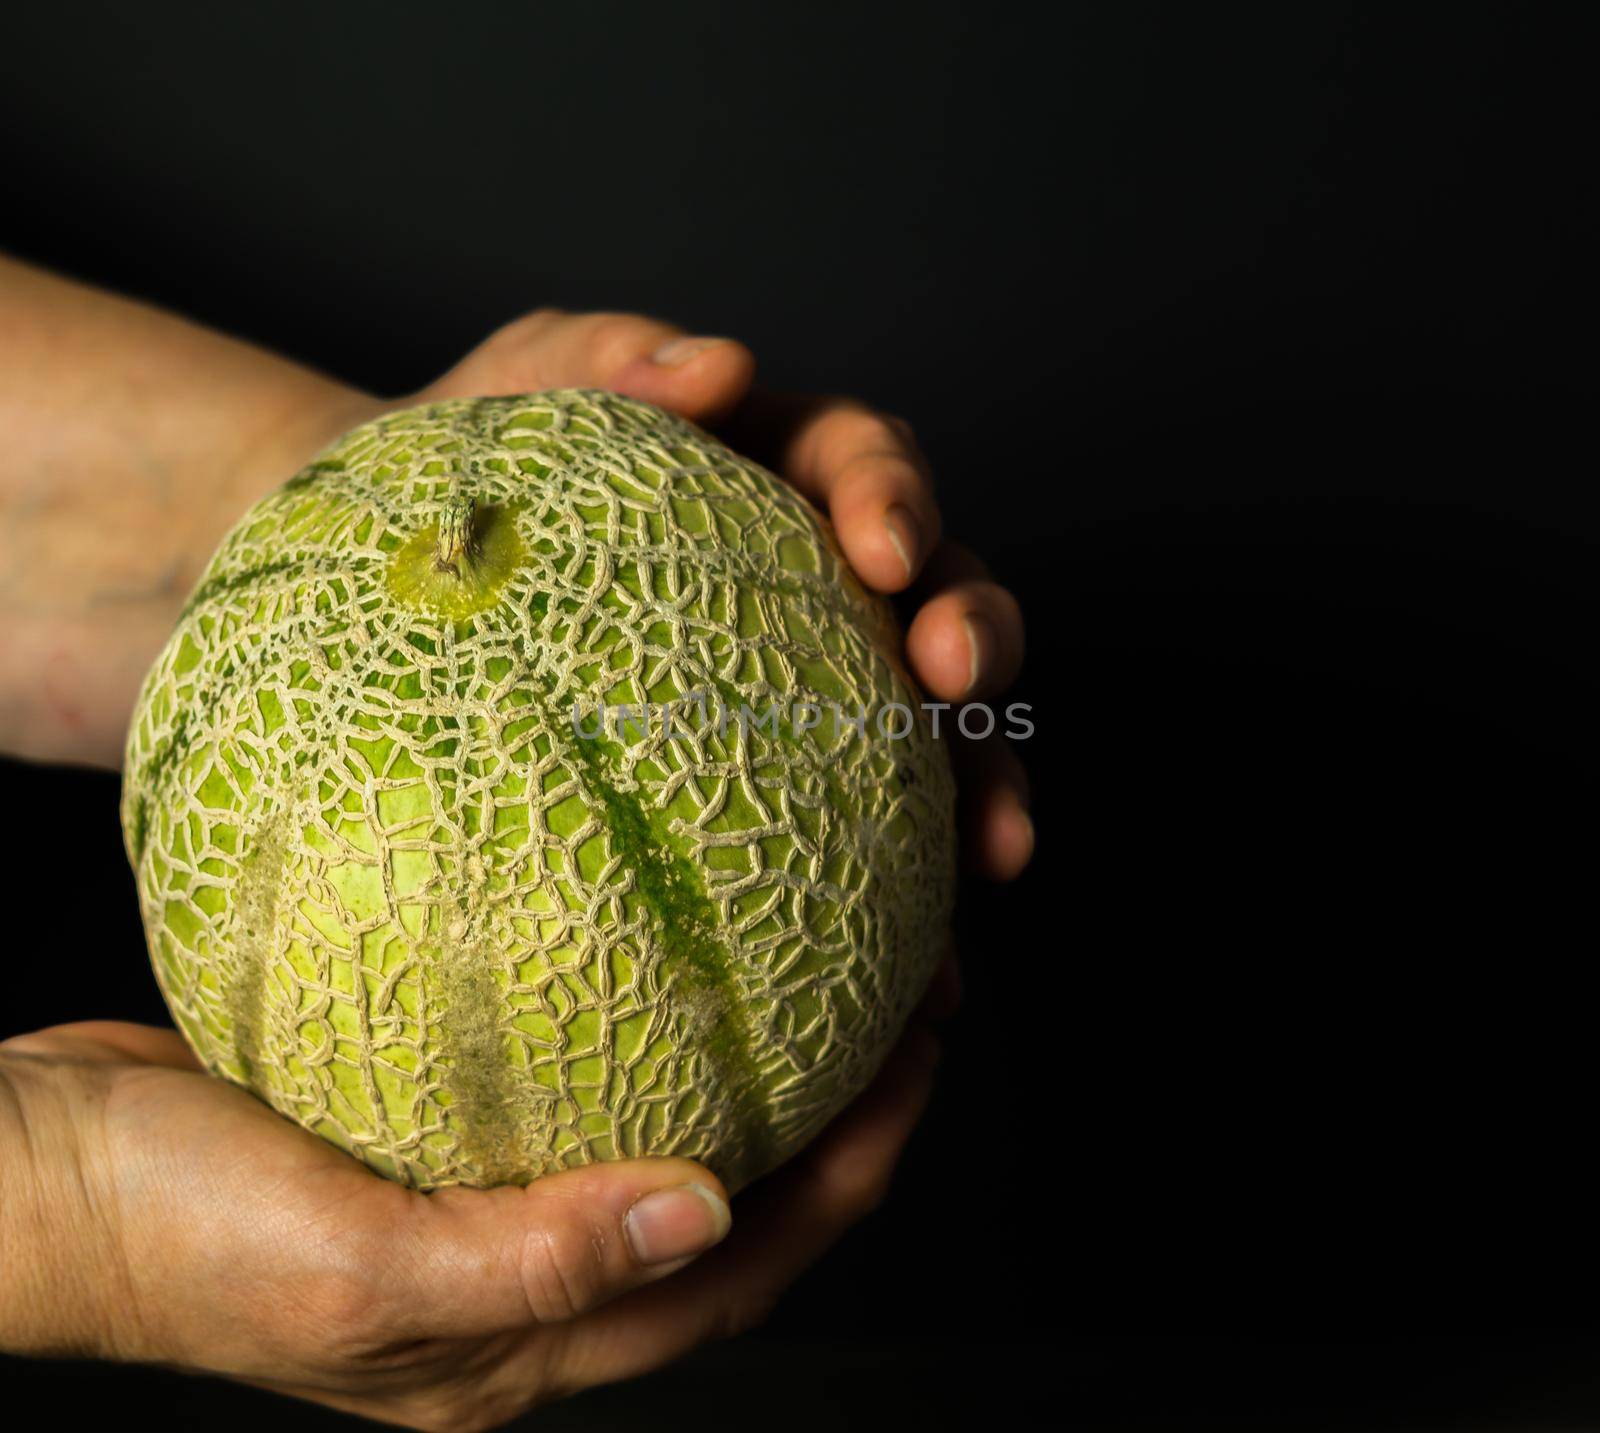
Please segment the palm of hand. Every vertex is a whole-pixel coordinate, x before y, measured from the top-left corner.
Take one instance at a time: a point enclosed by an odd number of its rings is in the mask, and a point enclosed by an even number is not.
[[[655,1368],[699,1342],[755,1323],[794,1275],[883,1196],[891,1169],[927,1098],[936,1046],[924,1029],[914,1031],[871,1091],[804,1156],[741,1200],[739,1230],[691,1267],[641,1268],[630,1255],[618,1221],[641,1191],[671,1186],[703,1171],[683,1160],[644,1160],[592,1166],[549,1177],[526,1189],[446,1190],[423,1196],[386,1181],[242,1091],[201,1071],[176,1033],[132,1025],[100,1023],[56,1028],[10,1042],[5,1051],[66,1079],[78,1154],[118,1272],[114,1305],[104,1314],[118,1355],[206,1368],[335,1406],[415,1426],[491,1426],[546,1398]]]

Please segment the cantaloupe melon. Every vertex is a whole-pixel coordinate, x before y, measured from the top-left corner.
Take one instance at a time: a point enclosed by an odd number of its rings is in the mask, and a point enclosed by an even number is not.
[[[391,1177],[416,1186],[517,1182],[588,1160],[668,1153],[699,1158],[736,1188],[796,1151],[870,1081],[945,949],[953,884],[952,779],[901,661],[893,618],[849,571],[824,521],[792,489],[692,425],[641,402],[590,390],[418,406],[360,426],[246,514],[222,544],[145,684],[128,740],[122,816],[155,970],[175,1020],[207,1066]]]

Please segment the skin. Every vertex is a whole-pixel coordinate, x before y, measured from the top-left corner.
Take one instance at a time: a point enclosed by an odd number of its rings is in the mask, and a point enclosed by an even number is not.
[[[175,1031],[104,1021],[55,1027],[0,1042],[0,1349],[160,1362],[226,1375],[381,1420],[422,1428],[489,1428],[554,1397],[656,1368],[701,1342],[754,1325],[792,1280],[885,1195],[895,1163],[928,1098],[939,1044],[933,1031],[960,999],[952,957],[874,1087],[796,1160],[740,1197],[735,1223],[715,1175],[684,1159],[625,1160],[557,1174],[526,1188],[417,1194],[386,1182],[238,1089],[205,1075]],[[426,389],[388,401],[165,313],[0,258],[0,602],[8,616],[0,653],[0,753],[116,768],[138,686],[216,543],[240,513],[346,429],[385,410],[437,398],[596,385],[677,410],[783,474],[832,518],[849,562],[868,586],[907,599],[907,660],[930,696],[952,702],[994,696],[1015,676],[1024,645],[1018,606],[972,555],[942,537],[927,464],[906,424],[851,399],[770,393],[753,386],[755,357],[735,339],[700,337],[640,315],[539,310],[500,329]],[[1033,852],[1024,776],[1003,741],[957,746],[964,854],[973,871],[1002,881],[1018,874]]]

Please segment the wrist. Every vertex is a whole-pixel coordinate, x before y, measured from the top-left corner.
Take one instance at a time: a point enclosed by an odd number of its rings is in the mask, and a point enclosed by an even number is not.
[[[249,507],[294,476],[344,432],[380,414],[388,404],[374,396],[316,373],[301,370],[286,379],[252,430],[241,435],[239,450],[213,495],[214,518],[210,526],[217,541]],[[195,556],[202,565],[212,552],[209,548]]]
[[[28,1037],[0,1045],[0,1349],[20,1354],[125,1358],[140,1357],[136,1314],[113,1209],[85,1137],[105,1099],[99,1072],[29,1051]]]

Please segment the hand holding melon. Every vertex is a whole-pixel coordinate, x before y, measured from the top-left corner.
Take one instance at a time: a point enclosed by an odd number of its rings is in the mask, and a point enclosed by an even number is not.
[[[124,806],[157,964],[189,1037],[219,1072],[258,1088],[292,1119],[202,1068],[176,1033],[105,1023],[56,1027],[0,1044],[0,1148],[15,1156],[0,1251],[8,1277],[0,1346],[176,1362],[414,1426],[486,1427],[554,1394],[638,1373],[757,1319],[793,1277],[879,1199],[929,1090],[935,1043],[917,1016],[869,1090],[739,1204],[732,1234],[716,1175],[685,1158],[613,1159],[636,1149],[700,1151],[738,1184],[800,1144],[871,1070],[936,955],[902,937],[945,899],[949,826],[906,827],[898,813],[949,799],[938,754],[920,740],[861,759],[794,723],[710,736],[684,754],[625,731],[590,749],[540,726],[546,679],[649,682],[680,651],[739,693],[837,673],[872,694],[913,690],[870,599],[793,495],[698,431],[617,394],[732,429],[830,514],[849,565],[877,593],[923,582],[905,645],[910,670],[933,697],[957,700],[1003,685],[1021,650],[1015,603],[938,535],[920,458],[902,427],[852,402],[751,395],[749,351],[632,316],[538,313],[505,328],[410,404],[388,405],[178,320],[0,265],[0,298],[72,320],[71,391],[84,393],[83,422],[13,432],[17,464],[35,440],[74,480],[8,515],[37,600],[17,616],[12,651],[56,653],[50,692],[85,720],[63,726],[25,660],[0,672],[9,750],[103,763],[133,701],[136,669],[104,652],[145,661],[209,548],[242,509],[352,422],[350,458],[387,422],[396,437],[465,425],[566,442],[556,508],[521,510],[542,459],[525,445],[465,471],[369,470],[369,527],[350,519],[352,468],[317,470],[266,501],[226,544],[149,679]],[[986,779],[963,782],[963,830],[978,870],[1013,875],[1032,849],[1016,763],[996,745]],[[670,449],[573,471],[585,424]],[[158,411],[127,377],[132,351],[171,396]],[[687,549],[675,564],[653,562],[669,510]],[[524,400],[514,395],[569,383],[613,390]],[[878,871],[904,873],[929,899],[922,911]],[[661,506],[682,479],[702,517]],[[275,437],[260,424],[267,410],[296,415]],[[413,1185],[377,1178],[337,1145]],[[400,662],[375,661],[385,630]],[[249,459],[216,473],[217,451]]]

